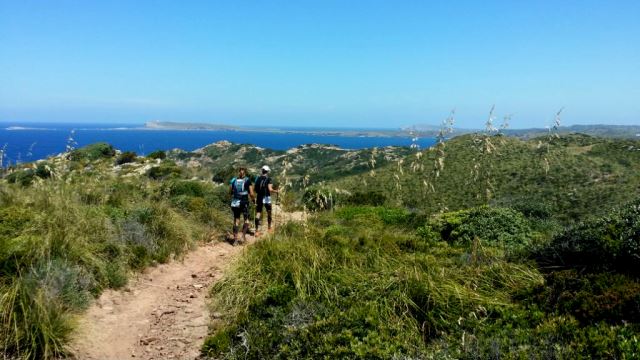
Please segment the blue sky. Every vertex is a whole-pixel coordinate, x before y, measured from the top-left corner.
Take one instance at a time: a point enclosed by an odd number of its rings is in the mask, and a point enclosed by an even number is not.
[[[0,0],[0,121],[140,123],[151,120],[232,123],[240,125],[395,127],[417,123],[438,124],[455,107],[458,127],[482,127],[493,103],[498,116],[513,114],[512,127],[548,126],[558,108],[564,107],[563,124],[640,124],[640,1],[331,1],[128,1],[57,1]]]

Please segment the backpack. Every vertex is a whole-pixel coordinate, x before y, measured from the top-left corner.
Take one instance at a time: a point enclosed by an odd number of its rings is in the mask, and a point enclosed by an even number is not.
[[[232,179],[233,192],[233,196],[234,198],[238,198],[249,195],[247,190],[245,190],[245,184],[248,180],[248,177],[246,177],[242,179],[238,179],[236,178]]]
[[[268,189],[268,185],[267,185],[269,177],[265,176],[257,176],[255,180],[256,193],[266,194],[266,192]]]

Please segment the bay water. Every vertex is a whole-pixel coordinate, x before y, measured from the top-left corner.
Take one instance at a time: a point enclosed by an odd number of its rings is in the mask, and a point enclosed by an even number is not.
[[[132,151],[142,156],[156,150],[168,150],[176,148],[191,151],[221,140],[226,140],[233,143],[250,144],[278,150],[285,150],[305,144],[321,144],[334,145],[347,149],[357,149],[390,146],[411,146],[411,137],[355,136],[325,135],[314,133],[301,133],[299,129],[294,129],[298,132],[288,132],[284,128],[282,132],[225,130],[149,130],[135,124],[77,124],[49,123],[44,124],[22,123],[0,123],[0,149],[4,149],[4,158],[3,165],[34,161],[64,152],[67,146],[79,147],[98,142],[106,142],[123,151]],[[422,148],[432,146],[436,141],[432,138],[420,138],[416,143]]]

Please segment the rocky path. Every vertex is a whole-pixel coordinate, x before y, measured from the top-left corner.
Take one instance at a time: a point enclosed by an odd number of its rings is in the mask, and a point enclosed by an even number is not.
[[[193,359],[197,358],[207,332],[207,327],[211,319],[207,305],[208,290],[213,283],[222,277],[224,271],[235,257],[239,255],[256,240],[251,236],[247,236],[247,244],[234,247],[225,242],[205,244],[185,256],[184,260],[160,265],[149,269],[131,281],[126,289],[118,291],[110,290],[104,292],[101,296],[79,320],[75,338],[69,346],[75,358],[80,359]],[[284,214],[278,222],[301,219],[301,214]]]
[[[77,330],[78,337],[71,346],[72,351],[77,359],[123,359],[127,358],[158,359],[176,358],[177,359],[196,358],[207,331],[209,316],[206,304],[206,297],[208,289],[215,280],[220,278],[224,269],[230,262],[231,258],[242,252],[243,246],[234,247],[226,243],[205,244],[187,255],[183,260],[157,266],[140,275],[122,291],[106,290],[80,320]]]

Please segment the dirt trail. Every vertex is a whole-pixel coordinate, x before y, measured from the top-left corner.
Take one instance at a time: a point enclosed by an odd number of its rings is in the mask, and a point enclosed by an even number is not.
[[[210,244],[205,244],[186,255],[183,261],[175,261],[148,269],[130,282],[124,290],[118,291],[108,290],[103,293],[79,320],[75,338],[70,347],[76,359],[123,359],[132,358],[149,360],[154,359],[194,359],[198,357],[200,348],[207,333],[207,327],[211,319],[206,299],[210,286],[222,277],[224,271],[235,257],[239,256],[247,246],[256,241],[254,237],[247,235],[247,244],[234,247],[225,242]],[[278,218],[277,225],[291,220],[302,220],[302,214],[277,211]]]

